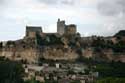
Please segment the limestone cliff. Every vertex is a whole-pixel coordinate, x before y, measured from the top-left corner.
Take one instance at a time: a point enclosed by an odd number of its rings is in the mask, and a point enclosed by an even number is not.
[[[2,56],[6,56],[5,57],[10,59],[13,60],[18,60],[22,61],[20,60],[27,61],[29,63],[36,63],[36,62],[38,58],[39,54],[36,49],[29,48],[31,49],[27,49],[21,50],[21,51],[17,49],[17,50],[14,51],[10,50],[4,50],[0,52],[1,57]],[[20,48],[19,47],[19,49],[20,49]]]
[[[24,40],[12,41],[8,41],[8,43],[5,43],[7,44],[3,46],[0,51],[0,56],[5,56],[5,57],[10,59],[12,60],[16,60],[25,61],[29,63],[37,63],[38,59],[42,57],[43,58],[47,60],[49,59],[50,60],[73,60],[77,59],[79,55],[77,54],[75,49],[71,49],[70,47],[65,47],[65,45],[57,45],[59,44],[55,45],[41,46],[36,45],[35,40],[36,39],[27,39],[29,40],[22,39]]]
[[[42,54],[45,59],[56,60],[74,60],[78,58],[78,54],[73,50],[72,50],[69,48],[65,50],[64,50],[60,48],[56,49],[58,48],[48,48],[50,49],[45,49],[43,53]]]

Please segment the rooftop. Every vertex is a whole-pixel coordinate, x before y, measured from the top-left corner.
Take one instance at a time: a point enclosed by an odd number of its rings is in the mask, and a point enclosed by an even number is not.
[[[71,25],[67,25],[67,27],[76,27],[76,25],[74,24],[69,24]]]
[[[42,27],[40,26],[26,26],[26,31],[33,31],[38,32],[42,32]]]

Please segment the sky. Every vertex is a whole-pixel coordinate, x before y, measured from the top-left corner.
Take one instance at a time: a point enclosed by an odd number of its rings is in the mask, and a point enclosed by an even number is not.
[[[77,31],[83,36],[99,35],[100,36],[111,36],[113,35],[120,30],[121,30],[125,29],[125,0],[0,0],[0,41],[13,40],[15,40],[23,38],[25,35],[25,29],[26,25],[35,26],[41,26],[43,30],[43,32],[56,32],[57,30],[56,24],[57,22],[58,17],[59,18],[66,21],[66,24],[76,24],[77,26]]]

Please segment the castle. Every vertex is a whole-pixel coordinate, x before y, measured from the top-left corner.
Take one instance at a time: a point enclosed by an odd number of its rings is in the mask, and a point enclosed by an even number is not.
[[[58,19],[57,24],[57,33],[50,33],[53,34],[57,34],[61,36],[65,34],[66,35],[72,35],[76,34],[77,30],[77,26],[74,24],[66,25],[64,20],[60,21],[62,20]],[[42,30],[42,27],[38,26],[26,26],[26,33],[25,37],[28,38],[35,38],[36,36],[36,34],[38,34],[42,36],[43,34],[47,34],[48,33],[44,33]],[[50,34],[49,32],[48,34]]]
[[[42,32],[42,28],[41,27],[31,26],[26,26],[26,37],[34,38],[36,35],[37,34],[41,34]]]
[[[19,40],[13,41],[0,42],[0,56],[4,56],[10,59],[17,60],[26,60],[30,63],[37,63],[38,59],[41,58],[45,59],[46,60],[73,60],[77,59],[82,56],[88,58],[100,58],[98,59],[105,57],[104,59],[115,60],[125,62],[124,55],[125,55],[125,51],[124,47],[125,43],[125,30],[122,30],[112,37],[100,37],[96,36],[88,37],[81,37],[77,32],[77,28],[75,24],[72,24],[66,25],[64,20],[62,20],[58,19],[57,24],[57,32],[55,33],[44,33],[41,26],[26,26],[26,33],[24,38]],[[114,54],[115,52],[117,53],[116,49],[120,49],[117,51],[122,53],[116,55],[119,55],[118,57],[116,56],[114,58]],[[113,48],[117,46],[118,48],[115,49]],[[99,56],[103,54],[103,57]],[[97,51],[100,50],[101,47],[101,51]]]
[[[59,33],[61,35],[66,34],[70,34],[71,35],[76,34],[77,30],[76,31],[77,28],[75,24],[66,25],[65,23],[66,22],[62,20],[61,22],[59,18],[58,20],[57,25],[57,33]]]

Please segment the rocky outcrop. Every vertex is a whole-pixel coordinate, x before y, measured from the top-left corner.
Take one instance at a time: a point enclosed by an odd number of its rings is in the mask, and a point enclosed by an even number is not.
[[[64,49],[58,49],[54,48],[52,49],[48,49],[44,50],[43,55],[43,56],[45,59],[56,60],[70,60],[68,61],[73,60],[74,60],[78,58],[78,54],[74,51],[70,49],[66,49],[66,51],[62,50]]]
[[[93,56],[93,50],[90,48],[85,48],[87,49],[82,49],[82,56],[88,58],[92,58]]]
[[[14,51],[7,49],[9,50],[3,50],[0,52],[0,56],[3,56],[12,60],[23,60],[28,62],[29,63],[36,63],[37,60],[39,55],[39,52],[37,52],[37,49],[34,49],[30,48],[28,49],[18,50],[18,49]]]
[[[26,40],[21,40],[13,42],[14,43],[10,42],[9,43],[9,44],[4,45],[0,52],[0,56],[6,56],[4,57],[8,58],[12,60],[18,60],[23,61],[21,60],[25,61],[29,63],[37,63],[38,59],[41,57],[47,60],[68,60],[68,61],[72,60],[76,60],[79,56],[76,51],[76,49],[73,49],[66,44],[67,45],[57,45],[59,44],[55,45],[41,46],[37,46],[35,42],[35,41],[28,39],[30,40],[24,39]]]

